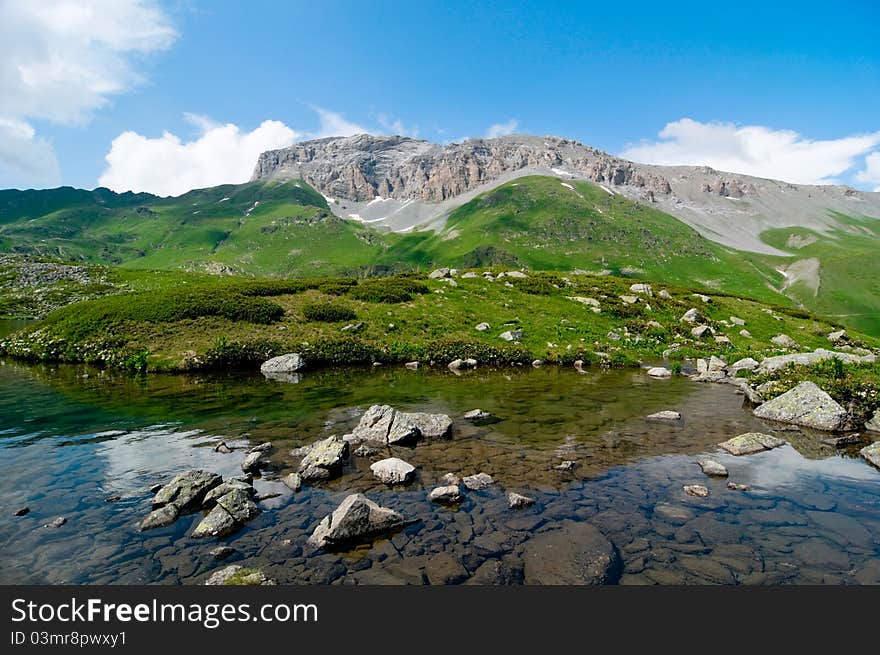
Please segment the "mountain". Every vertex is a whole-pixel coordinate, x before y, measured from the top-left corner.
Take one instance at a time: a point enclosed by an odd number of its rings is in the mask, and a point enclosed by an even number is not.
[[[703,236],[736,249],[769,254],[786,255],[760,238],[761,233],[773,228],[802,227],[823,232],[838,226],[836,215],[880,218],[880,193],[860,192],[847,187],[799,185],[718,171],[705,167],[639,165],[566,138],[514,135],[491,139],[473,139],[443,146],[405,137],[358,135],[350,137],[318,139],[261,154],[252,179],[302,179],[332,200],[331,206],[336,214],[399,230],[411,229],[418,225],[441,226],[453,209],[496,186],[522,176],[535,174],[591,181],[628,198],[652,204],[698,230]]]

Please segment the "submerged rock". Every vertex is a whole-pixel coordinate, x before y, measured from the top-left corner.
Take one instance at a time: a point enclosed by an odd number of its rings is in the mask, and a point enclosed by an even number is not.
[[[728,481],[727,486],[728,490],[739,491],[750,491],[751,489],[750,485],[741,484],[730,481]]]
[[[397,484],[405,484],[413,479],[415,472],[415,467],[401,459],[395,457],[391,457],[374,463],[369,467],[373,474],[381,481],[386,484],[392,485]]]
[[[250,448],[247,452],[250,453],[258,453],[267,454],[273,453],[275,449],[272,442],[264,442]]]
[[[175,505],[169,504],[154,510],[143,519],[139,524],[138,529],[142,531],[172,524],[179,517],[179,510]]]
[[[532,505],[537,501],[533,498],[529,497],[513,492],[508,493],[508,507],[511,509],[516,509],[525,508]]]
[[[348,456],[349,448],[348,442],[334,435],[310,445],[300,463],[299,472],[303,480],[322,480],[331,478],[340,473],[343,465]]]
[[[206,581],[204,585],[213,586],[245,586],[276,585],[275,581],[267,577],[263,572],[258,569],[246,568],[240,565],[231,565],[213,573]]]
[[[367,498],[362,494],[350,494],[333,512],[322,520],[308,539],[308,545],[317,548],[332,549],[362,538],[384,532],[403,525],[404,519],[400,514],[388,508],[382,507]]]
[[[754,415],[760,418],[786,423],[790,423],[819,430],[834,431],[845,429],[848,419],[848,412],[813,382],[805,381],[780,396],[764,403],[754,410]]]
[[[229,448],[225,441],[222,441],[214,447],[214,451],[220,453],[224,454],[228,454],[232,452],[232,448]]]
[[[44,527],[53,528],[59,528],[67,523],[67,519],[63,516],[59,516],[47,524],[44,525]]]
[[[878,441],[860,450],[860,455],[865,459],[876,467],[880,468],[880,441]]]
[[[711,494],[708,488],[702,485],[698,485],[685,485],[683,489],[685,493],[691,496],[703,498],[707,497]]]
[[[862,439],[860,434],[856,433],[849,435],[820,438],[820,443],[836,448],[842,448],[846,446],[859,443]]]
[[[448,505],[455,504],[461,501],[463,497],[458,483],[435,487],[428,495],[428,499],[435,503]]]
[[[567,523],[561,529],[544,532],[530,538],[523,547],[524,583],[530,585],[592,585],[613,584],[618,581],[622,570],[622,562],[617,548],[595,527],[587,523]]]
[[[704,474],[713,477],[728,477],[729,473],[725,466],[714,460],[708,459],[704,459],[697,462]]]
[[[663,422],[667,423],[680,421],[683,418],[680,412],[672,410],[663,410],[646,416],[644,420],[651,422]]]
[[[218,546],[210,551],[210,554],[218,560],[222,560],[226,559],[231,556],[236,552],[237,552],[235,548],[228,546]]]
[[[494,479],[489,475],[480,471],[480,473],[474,475],[463,477],[463,483],[466,488],[470,490],[483,490],[494,484]]]
[[[206,494],[212,489],[222,483],[222,477],[217,474],[200,470],[191,470],[177,475],[169,482],[158,490],[153,500],[153,508],[157,509],[168,504],[174,504],[180,512],[194,511],[202,506]]]
[[[785,444],[785,441],[773,436],[761,433],[756,433],[745,433],[719,444],[720,447],[733,455],[739,456],[752,454],[779,447]]]

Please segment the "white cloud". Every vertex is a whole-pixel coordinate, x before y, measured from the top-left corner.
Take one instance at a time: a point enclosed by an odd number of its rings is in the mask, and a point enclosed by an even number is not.
[[[837,177],[853,168],[859,159],[880,144],[880,131],[870,134],[854,135],[832,140],[811,140],[791,130],[776,130],[761,126],[743,126],[719,122],[703,123],[686,118],[666,125],[659,135],[660,141],[627,147],[621,154],[625,158],[643,163],[667,165],[707,165],[720,170],[805,184],[826,184],[837,183]]]
[[[36,184],[55,184],[59,176],[58,164],[49,142],[35,134],[30,121],[43,120],[60,124],[81,124],[86,122],[94,111],[106,105],[113,95],[125,92],[144,80],[135,66],[145,54],[170,47],[177,35],[168,17],[155,0],[0,0],[0,120],[4,121],[0,134],[0,183],[7,184],[16,180],[31,180]]]
[[[856,178],[859,182],[874,185],[873,191],[880,192],[880,152],[874,152],[866,157],[865,161],[866,165],[865,169],[857,174]]]
[[[159,138],[149,138],[132,131],[124,132],[114,139],[106,158],[108,166],[99,179],[99,184],[119,192],[128,191],[145,191],[164,196],[179,195],[193,189],[229,183],[242,183],[250,179],[256,160],[263,151],[289,146],[302,135],[278,121],[267,120],[251,132],[242,133],[235,124],[219,124],[203,116],[188,113],[184,118],[201,129],[198,139],[185,142],[175,135],[166,131]]]
[[[57,186],[60,182],[60,173],[58,163],[51,144],[45,140],[36,136],[34,129],[23,121],[0,118],[0,177],[5,187],[24,188]]]
[[[320,123],[320,128],[317,134],[308,135],[312,138],[320,138],[336,136],[351,136],[357,134],[373,133],[372,131],[359,125],[346,120],[340,113],[334,112],[317,106],[312,108],[318,115]]]
[[[507,135],[512,134],[517,130],[519,123],[517,119],[512,119],[504,123],[497,123],[490,126],[486,133],[485,138],[496,138]]]
[[[419,128],[416,126],[412,127],[408,127],[399,119],[391,119],[387,114],[380,114],[375,117],[388,134],[418,138],[419,136]]]

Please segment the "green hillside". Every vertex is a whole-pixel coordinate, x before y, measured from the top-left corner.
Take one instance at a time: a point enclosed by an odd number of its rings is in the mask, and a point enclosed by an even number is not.
[[[861,219],[835,214],[840,228],[827,233],[819,233],[803,228],[782,228],[762,233],[762,239],[767,243],[792,254],[797,259],[787,262],[793,283],[785,292],[813,311],[828,315],[845,324],[871,334],[880,334],[880,223],[875,219]]]
[[[777,302],[783,298],[775,289],[785,279],[766,258],[733,250],[710,241],[677,219],[645,204],[614,195],[591,183],[574,181],[563,182],[556,178],[533,176],[507,183],[468,202],[451,213],[445,228],[440,234],[416,233],[399,238],[387,255],[419,265],[447,264],[466,267],[499,264],[511,266],[519,265],[538,270],[582,270],[622,276],[664,280],[668,283],[702,287]]]

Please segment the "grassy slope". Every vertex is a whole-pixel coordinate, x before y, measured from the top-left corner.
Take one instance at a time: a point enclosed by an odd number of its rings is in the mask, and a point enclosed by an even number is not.
[[[508,359],[569,362],[576,358],[601,359],[600,352],[620,360],[657,359],[673,341],[683,344],[676,356],[722,354],[732,358],[780,353],[769,339],[784,331],[806,348],[828,346],[825,336],[834,326],[825,321],[777,307],[773,317],[761,303],[715,294],[708,305],[691,295],[691,290],[672,287],[673,299],[650,298],[651,311],[641,302],[634,307],[625,305],[618,297],[629,293],[630,280],[611,277],[573,276],[568,286],[558,275],[544,274],[508,287],[503,280],[459,279],[455,288],[444,281],[420,280],[429,291],[397,304],[358,299],[356,290],[336,296],[341,290],[308,284],[301,290],[259,298],[260,302],[281,305],[283,316],[262,322],[224,316],[224,312],[208,308],[204,314],[180,320],[176,307],[169,318],[167,308],[179,302],[180,285],[162,275],[151,293],[139,294],[134,303],[118,298],[101,299],[56,312],[43,322],[8,341],[0,350],[33,358],[87,360],[125,366],[145,366],[157,370],[176,369],[210,361],[218,346],[225,355],[213,363],[252,365],[270,355],[293,351],[337,349],[343,362],[433,360],[442,365],[455,357],[474,355],[483,360],[488,349],[507,346],[498,334],[517,327],[525,332],[521,348],[503,354]],[[328,323],[304,320],[304,308],[309,303],[342,305],[353,310],[365,327],[354,338],[341,330],[348,321]],[[716,329],[732,338],[732,347],[692,339],[687,325],[679,321],[681,314],[694,305],[715,321]],[[191,290],[207,289],[212,303],[237,310],[240,285],[257,285],[254,281],[229,280],[188,284]],[[739,336],[737,327],[723,325],[732,314],[745,319],[754,339]],[[565,296],[587,296],[599,299],[603,310],[599,315]],[[473,327],[484,320],[492,325],[489,331],[477,332]],[[865,345],[876,348],[880,342],[867,337],[856,337]],[[608,337],[611,330],[623,337],[619,342]],[[660,328],[647,325],[651,320],[661,323]]]
[[[698,233],[673,217],[650,207],[607,192],[598,186],[587,182],[562,182],[555,178],[535,176],[516,179],[480,196],[452,212],[442,234],[418,233],[399,238],[388,254],[417,264],[480,265],[504,262],[521,264],[537,270],[607,270],[615,274],[659,280],[672,284],[699,286],[775,302],[786,302],[776,290],[783,279],[765,257],[734,251],[701,237]]]
[[[804,284],[795,283],[789,290],[790,295],[813,310],[836,318],[847,325],[872,334],[880,334],[880,248],[880,223],[875,219],[858,219],[837,214],[836,218],[842,227],[829,233],[822,234],[803,228],[782,228],[764,232],[761,236],[766,243],[791,253],[799,259],[816,258],[821,262],[819,287],[817,295]],[[808,244],[797,248],[798,241]]]

